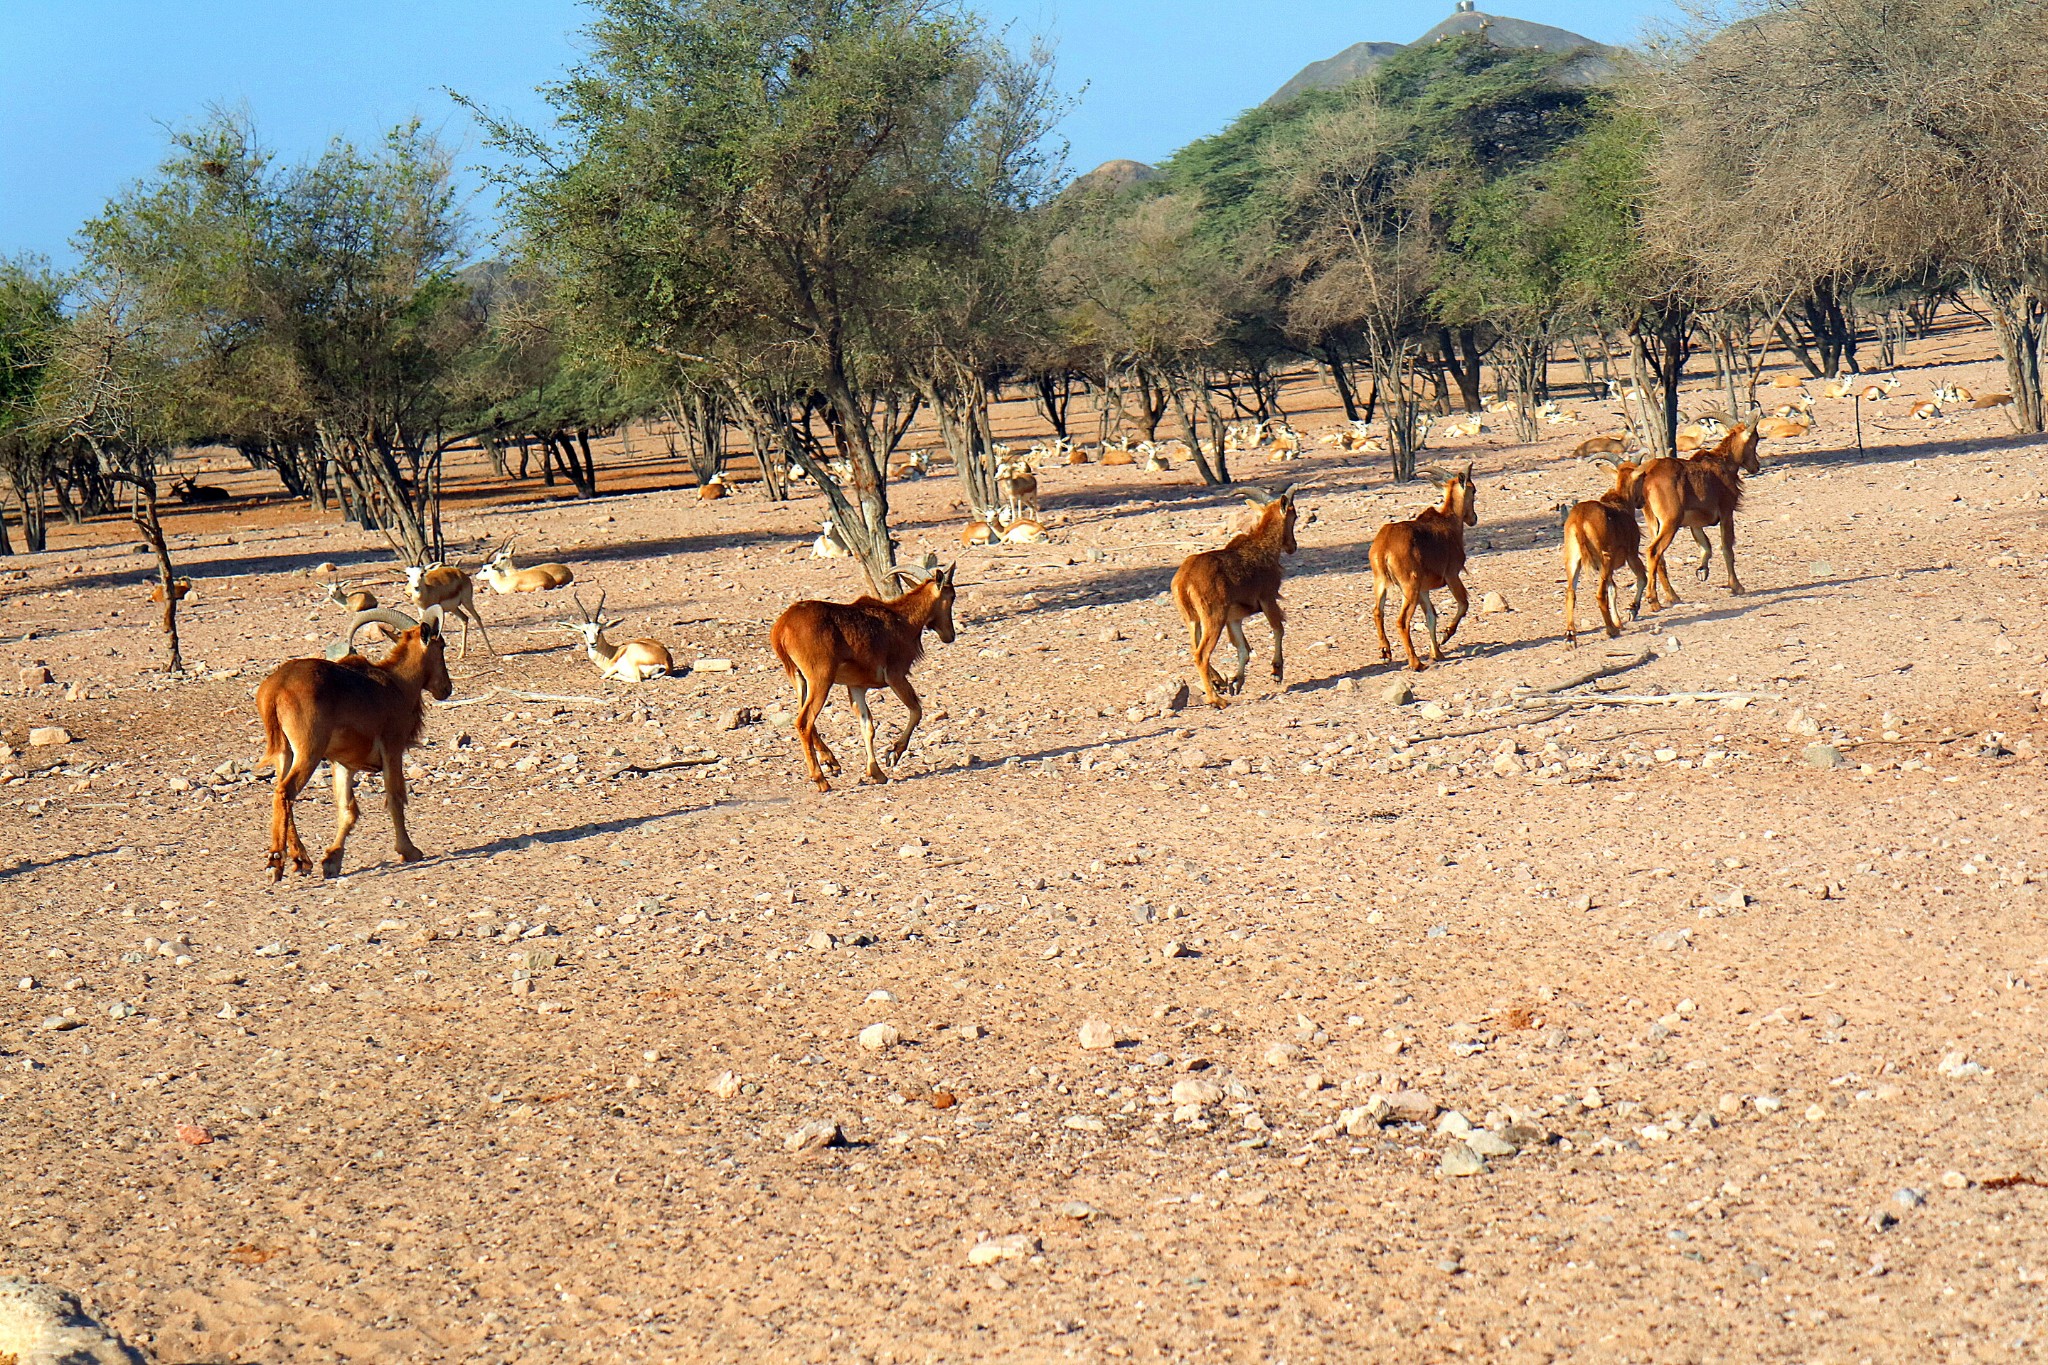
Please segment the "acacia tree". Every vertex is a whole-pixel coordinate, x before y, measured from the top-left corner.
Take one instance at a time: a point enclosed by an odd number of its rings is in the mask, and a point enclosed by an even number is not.
[[[1043,72],[1032,75],[974,19],[937,0],[597,0],[585,62],[545,92],[558,113],[562,145],[484,116],[495,140],[519,155],[509,182],[514,213],[526,237],[561,275],[576,320],[595,341],[743,374],[761,355],[815,396],[829,434],[829,452],[797,436],[786,409],[766,413],[790,458],[820,486],[837,529],[878,591],[888,587],[895,558],[888,522],[887,462],[903,410],[887,398],[906,376],[900,341],[919,334],[920,276],[974,256],[981,218],[992,208],[1018,212],[1038,195],[1045,174]]]
[[[440,465],[455,439],[448,379],[481,332],[482,320],[458,275],[466,249],[466,228],[452,189],[449,154],[415,122],[395,129],[371,152],[337,140],[310,163],[278,167],[243,122],[217,112],[197,127],[174,135],[171,155],[153,178],[115,200],[83,233],[90,267],[130,282],[157,327],[170,368],[161,425],[181,439],[213,439],[290,455],[288,486],[333,478],[352,517],[383,531],[400,557],[415,564],[443,556],[439,519]]]
[[[2042,347],[2048,319],[2048,40],[2040,5],[2024,0],[1777,0],[1738,21],[1680,43],[1648,107],[1664,128],[1649,232],[1662,246],[1694,257],[1720,278],[1767,292],[1783,279],[1822,282],[1819,292],[1839,299],[1856,283],[1882,288],[1952,270],[1961,271],[1986,307],[2003,352],[2013,398],[2011,417],[2023,431],[2043,431]]]
[[[1147,414],[1156,422],[1153,392],[1162,406],[1170,406],[1205,484],[1225,484],[1231,478],[1210,379],[1237,313],[1247,306],[1248,282],[1221,244],[1198,233],[1199,207],[1189,195],[1169,194],[1147,197],[1098,196],[1074,208],[1052,246],[1047,267],[1048,289],[1056,300],[1071,344],[1104,353],[1106,375],[1126,371],[1138,382]],[[1206,417],[1211,438],[1204,444],[1197,423]]]
[[[24,548],[33,553],[45,549],[44,492],[56,444],[36,422],[38,396],[48,372],[53,347],[64,326],[63,306],[64,282],[39,258],[0,258],[0,472],[5,474],[18,502]],[[0,554],[14,554],[4,514],[0,509]]]

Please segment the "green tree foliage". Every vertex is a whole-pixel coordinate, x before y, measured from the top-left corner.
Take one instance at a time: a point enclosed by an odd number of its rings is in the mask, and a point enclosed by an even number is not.
[[[962,329],[982,337],[1008,313],[987,263],[1008,245],[1007,224],[1039,197],[1049,166],[1043,147],[1049,110],[1042,63],[1015,58],[967,14],[928,0],[598,0],[585,62],[548,91],[564,133],[559,150],[520,130],[493,124],[498,139],[525,157],[512,183],[514,212],[527,239],[561,279],[572,316],[596,344],[710,369],[743,385],[782,448],[824,492],[836,526],[878,590],[888,586],[895,557],[888,526],[887,460],[902,428],[887,400],[919,374],[929,386],[957,389],[958,372],[931,373],[935,340],[951,361],[975,368]],[[825,424],[829,443],[820,445],[789,416],[793,388]]]
[[[52,351],[64,325],[63,300],[65,285],[43,260],[27,257],[0,258],[0,472],[5,474],[18,506],[25,547],[33,553],[45,547],[43,493],[55,455],[55,442],[36,423],[39,395],[50,366]],[[4,514],[0,511],[0,554],[13,554]]]

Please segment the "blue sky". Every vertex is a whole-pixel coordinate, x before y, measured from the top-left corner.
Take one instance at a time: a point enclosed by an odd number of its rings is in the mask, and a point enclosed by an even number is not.
[[[372,140],[382,129],[417,114],[465,150],[465,165],[483,157],[475,129],[442,91],[450,86],[528,122],[546,117],[535,88],[574,61],[584,11],[574,0],[0,0],[0,255],[33,250],[67,262],[72,232],[124,186],[149,173],[163,155],[165,128],[192,121],[212,102],[248,110],[266,142],[290,158],[316,150],[335,134]],[[1361,40],[1410,41],[1451,12],[1451,0],[1414,5],[1309,3],[1295,0],[982,0],[979,10],[1018,38],[1046,34],[1057,48],[1061,84],[1080,98],[1064,129],[1076,171],[1120,155],[1154,161],[1263,99],[1301,67]],[[1491,0],[1481,8],[1564,27],[1608,43],[1630,42],[1662,0]],[[491,203],[477,200],[479,217],[488,221]]]

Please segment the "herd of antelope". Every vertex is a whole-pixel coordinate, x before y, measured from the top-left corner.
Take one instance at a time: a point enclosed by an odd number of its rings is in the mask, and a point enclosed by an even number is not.
[[[444,629],[451,616],[462,623],[464,656],[472,623],[492,648],[475,600],[476,577],[454,564],[409,565],[405,590],[418,618],[379,605],[373,592],[335,583],[323,599],[351,612],[348,632],[322,659],[292,659],[275,670],[258,690],[257,705],[276,772],[268,865],[278,879],[288,857],[302,874],[312,869],[293,822],[292,804],[323,759],[332,765],[337,807],[336,837],[319,862],[323,876],[335,875],[355,816],[354,774],[380,768],[402,861],[422,856],[406,834],[403,755],[422,738],[426,696],[448,697]],[[1811,428],[1811,400],[1802,392],[1799,401],[1751,423],[1731,423],[1711,413],[1681,429],[1678,455],[1633,462],[1627,437],[1594,437],[1574,452],[1612,467],[1612,486],[1597,498],[1563,506],[1565,640],[1576,647],[1578,580],[1591,569],[1602,623],[1610,637],[1621,634],[1617,570],[1626,564],[1636,580],[1629,616],[1678,601],[1665,561],[1679,531],[1690,531],[1703,552],[1696,575],[1711,577],[1710,529],[1718,529],[1729,590],[1743,592],[1735,561],[1735,519],[1743,500],[1744,476],[1758,473],[1757,440],[1803,435]],[[867,693],[887,686],[907,707],[907,721],[885,755],[890,766],[904,755],[924,713],[909,678],[927,631],[954,640],[955,570],[928,560],[921,571],[897,570],[902,593],[847,602],[798,601],[774,620],[768,644],[798,695],[794,731],[809,779],[823,792],[841,766],[816,726],[831,689],[844,686],[863,733],[866,782],[887,782]],[[1256,511],[1252,524],[1221,548],[1188,556],[1173,577],[1169,592],[1187,629],[1194,668],[1208,703],[1220,709],[1243,688],[1252,653],[1243,622],[1263,614],[1273,634],[1272,677],[1284,684],[1283,560],[1297,551],[1297,483],[1275,495],[1246,491]],[[1478,490],[1470,466],[1429,472],[1443,488],[1440,502],[1380,528],[1369,547],[1374,619],[1384,665],[1396,659],[1386,626],[1387,599],[1399,595],[1396,622],[1408,669],[1424,669],[1411,629],[1418,610],[1424,618],[1431,662],[1439,662],[1468,611],[1466,529],[1478,525]],[[1050,463],[1086,463],[1087,455],[1063,440],[1018,451],[998,447],[998,507],[976,508],[962,543],[1043,540],[1036,471]],[[611,640],[603,591],[592,608],[571,592],[580,619],[559,622],[605,679],[638,684],[674,671],[669,650],[656,639]],[[568,565],[517,565],[508,540],[478,571],[494,594],[554,592],[576,581]],[[1300,458],[1306,441],[1285,424],[1253,423],[1228,429],[1226,450],[1267,450],[1275,463]],[[1102,463],[1169,467],[1166,447],[1111,440],[1101,448]],[[357,636],[373,626],[396,643],[380,663],[354,651]],[[1359,451],[1376,443],[1361,422],[1321,441]],[[813,547],[820,557],[846,557],[848,550],[828,522]],[[1227,679],[1214,668],[1213,655],[1226,636],[1236,650],[1235,670]],[[1987,400],[1946,389],[1935,401],[1987,406]],[[1453,609],[1441,627],[1432,594],[1448,591]],[[913,455],[899,477],[928,474],[928,462]],[[1552,407],[1538,415],[1554,423],[1577,419]]]

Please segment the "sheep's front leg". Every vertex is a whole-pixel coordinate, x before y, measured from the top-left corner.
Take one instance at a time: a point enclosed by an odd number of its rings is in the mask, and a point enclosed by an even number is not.
[[[868,765],[862,782],[885,783],[889,780],[878,762],[875,745],[876,726],[870,710],[867,698],[868,689],[849,687],[848,692],[859,719],[864,746],[868,757]]]

